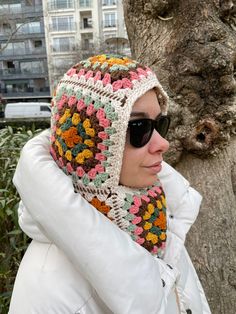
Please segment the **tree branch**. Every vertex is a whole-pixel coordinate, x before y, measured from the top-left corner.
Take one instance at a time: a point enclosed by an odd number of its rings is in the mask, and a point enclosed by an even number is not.
[[[13,38],[14,36],[22,26],[30,22],[38,20],[38,17],[35,18],[30,20],[27,20],[27,19],[14,30],[9,34],[9,37],[5,43],[4,46],[1,46],[0,51],[0,53],[4,51],[10,42]],[[4,22],[9,24],[10,25],[9,21],[12,16],[10,15],[9,17],[7,14],[3,20],[2,19],[0,24],[3,25],[4,23]],[[29,0],[29,4],[32,5],[32,1],[30,0]],[[3,8],[1,4],[2,10]]]

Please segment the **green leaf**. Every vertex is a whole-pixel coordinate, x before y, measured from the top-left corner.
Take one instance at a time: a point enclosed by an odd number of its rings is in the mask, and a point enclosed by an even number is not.
[[[8,235],[18,235],[22,233],[22,231],[18,229],[15,229],[15,230],[8,232]]]

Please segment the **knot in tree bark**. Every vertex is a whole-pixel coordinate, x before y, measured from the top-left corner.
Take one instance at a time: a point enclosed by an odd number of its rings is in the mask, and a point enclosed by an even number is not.
[[[192,151],[198,154],[202,155],[209,152],[213,147],[213,146],[219,137],[220,133],[220,127],[218,123],[212,118],[206,118],[204,119],[199,121],[195,127],[190,134],[188,134],[186,138],[184,140],[184,146],[188,151]]]
[[[152,0],[148,1],[145,1],[144,6],[144,13],[153,17],[166,17],[166,16],[170,10],[173,4],[173,0]]]

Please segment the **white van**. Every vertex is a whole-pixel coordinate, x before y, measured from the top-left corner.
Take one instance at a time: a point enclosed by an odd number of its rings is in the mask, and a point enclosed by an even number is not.
[[[49,117],[51,116],[51,112],[50,103],[36,102],[20,102],[18,103],[9,103],[6,105],[5,112],[5,117],[6,119],[13,118],[11,119],[20,118],[44,118]]]

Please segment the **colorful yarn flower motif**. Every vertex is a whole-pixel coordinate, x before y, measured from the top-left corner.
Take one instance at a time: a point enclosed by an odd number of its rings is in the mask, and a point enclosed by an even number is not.
[[[109,176],[106,172],[106,167],[109,166],[108,157],[112,155],[110,148],[113,144],[109,137],[117,131],[112,126],[113,121],[117,120],[117,115],[109,104],[101,104],[98,108],[90,97],[86,97],[78,99],[75,95],[65,98],[64,94],[65,90],[60,94],[63,101],[63,107],[61,107],[62,102],[58,99],[60,106],[57,113],[58,117],[52,130],[52,148],[51,150],[53,158],[57,161],[59,166],[66,172],[73,173],[87,186],[91,181],[97,187],[101,186],[103,182],[107,180]],[[77,92],[76,95],[82,95],[82,93]]]
[[[107,215],[110,210],[110,206],[106,205],[107,204],[103,201],[101,201],[96,197],[95,197],[90,201],[91,205],[92,205],[98,210],[102,213],[106,215],[107,217]]]
[[[70,77],[75,75],[79,78],[83,77],[87,82],[91,77],[93,82],[101,81],[104,86],[111,85],[114,92],[124,89],[132,89],[135,81],[140,81],[143,77],[147,77],[149,72],[153,72],[147,67],[141,66],[138,62],[127,57],[122,56],[113,54],[104,54],[100,55],[94,56],[82,61],[67,71],[66,75]],[[122,73],[125,73],[121,79],[117,79],[117,72],[122,70]],[[74,100],[74,95],[70,95],[69,105],[73,104]],[[61,100],[58,102],[58,106],[62,107],[65,100]]]
[[[132,238],[138,243],[155,255],[160,255],[163,250],[165,246],[166,236],[167,221],[166,220],[166,205],[165,196],[163,191],[161,187],[155,186],[149,190],[147,194],[134,196],[127,194],[123,208],[123,210],[127,210],[128,212],[124,219],[129,220],[129,225],[128,230]]]

